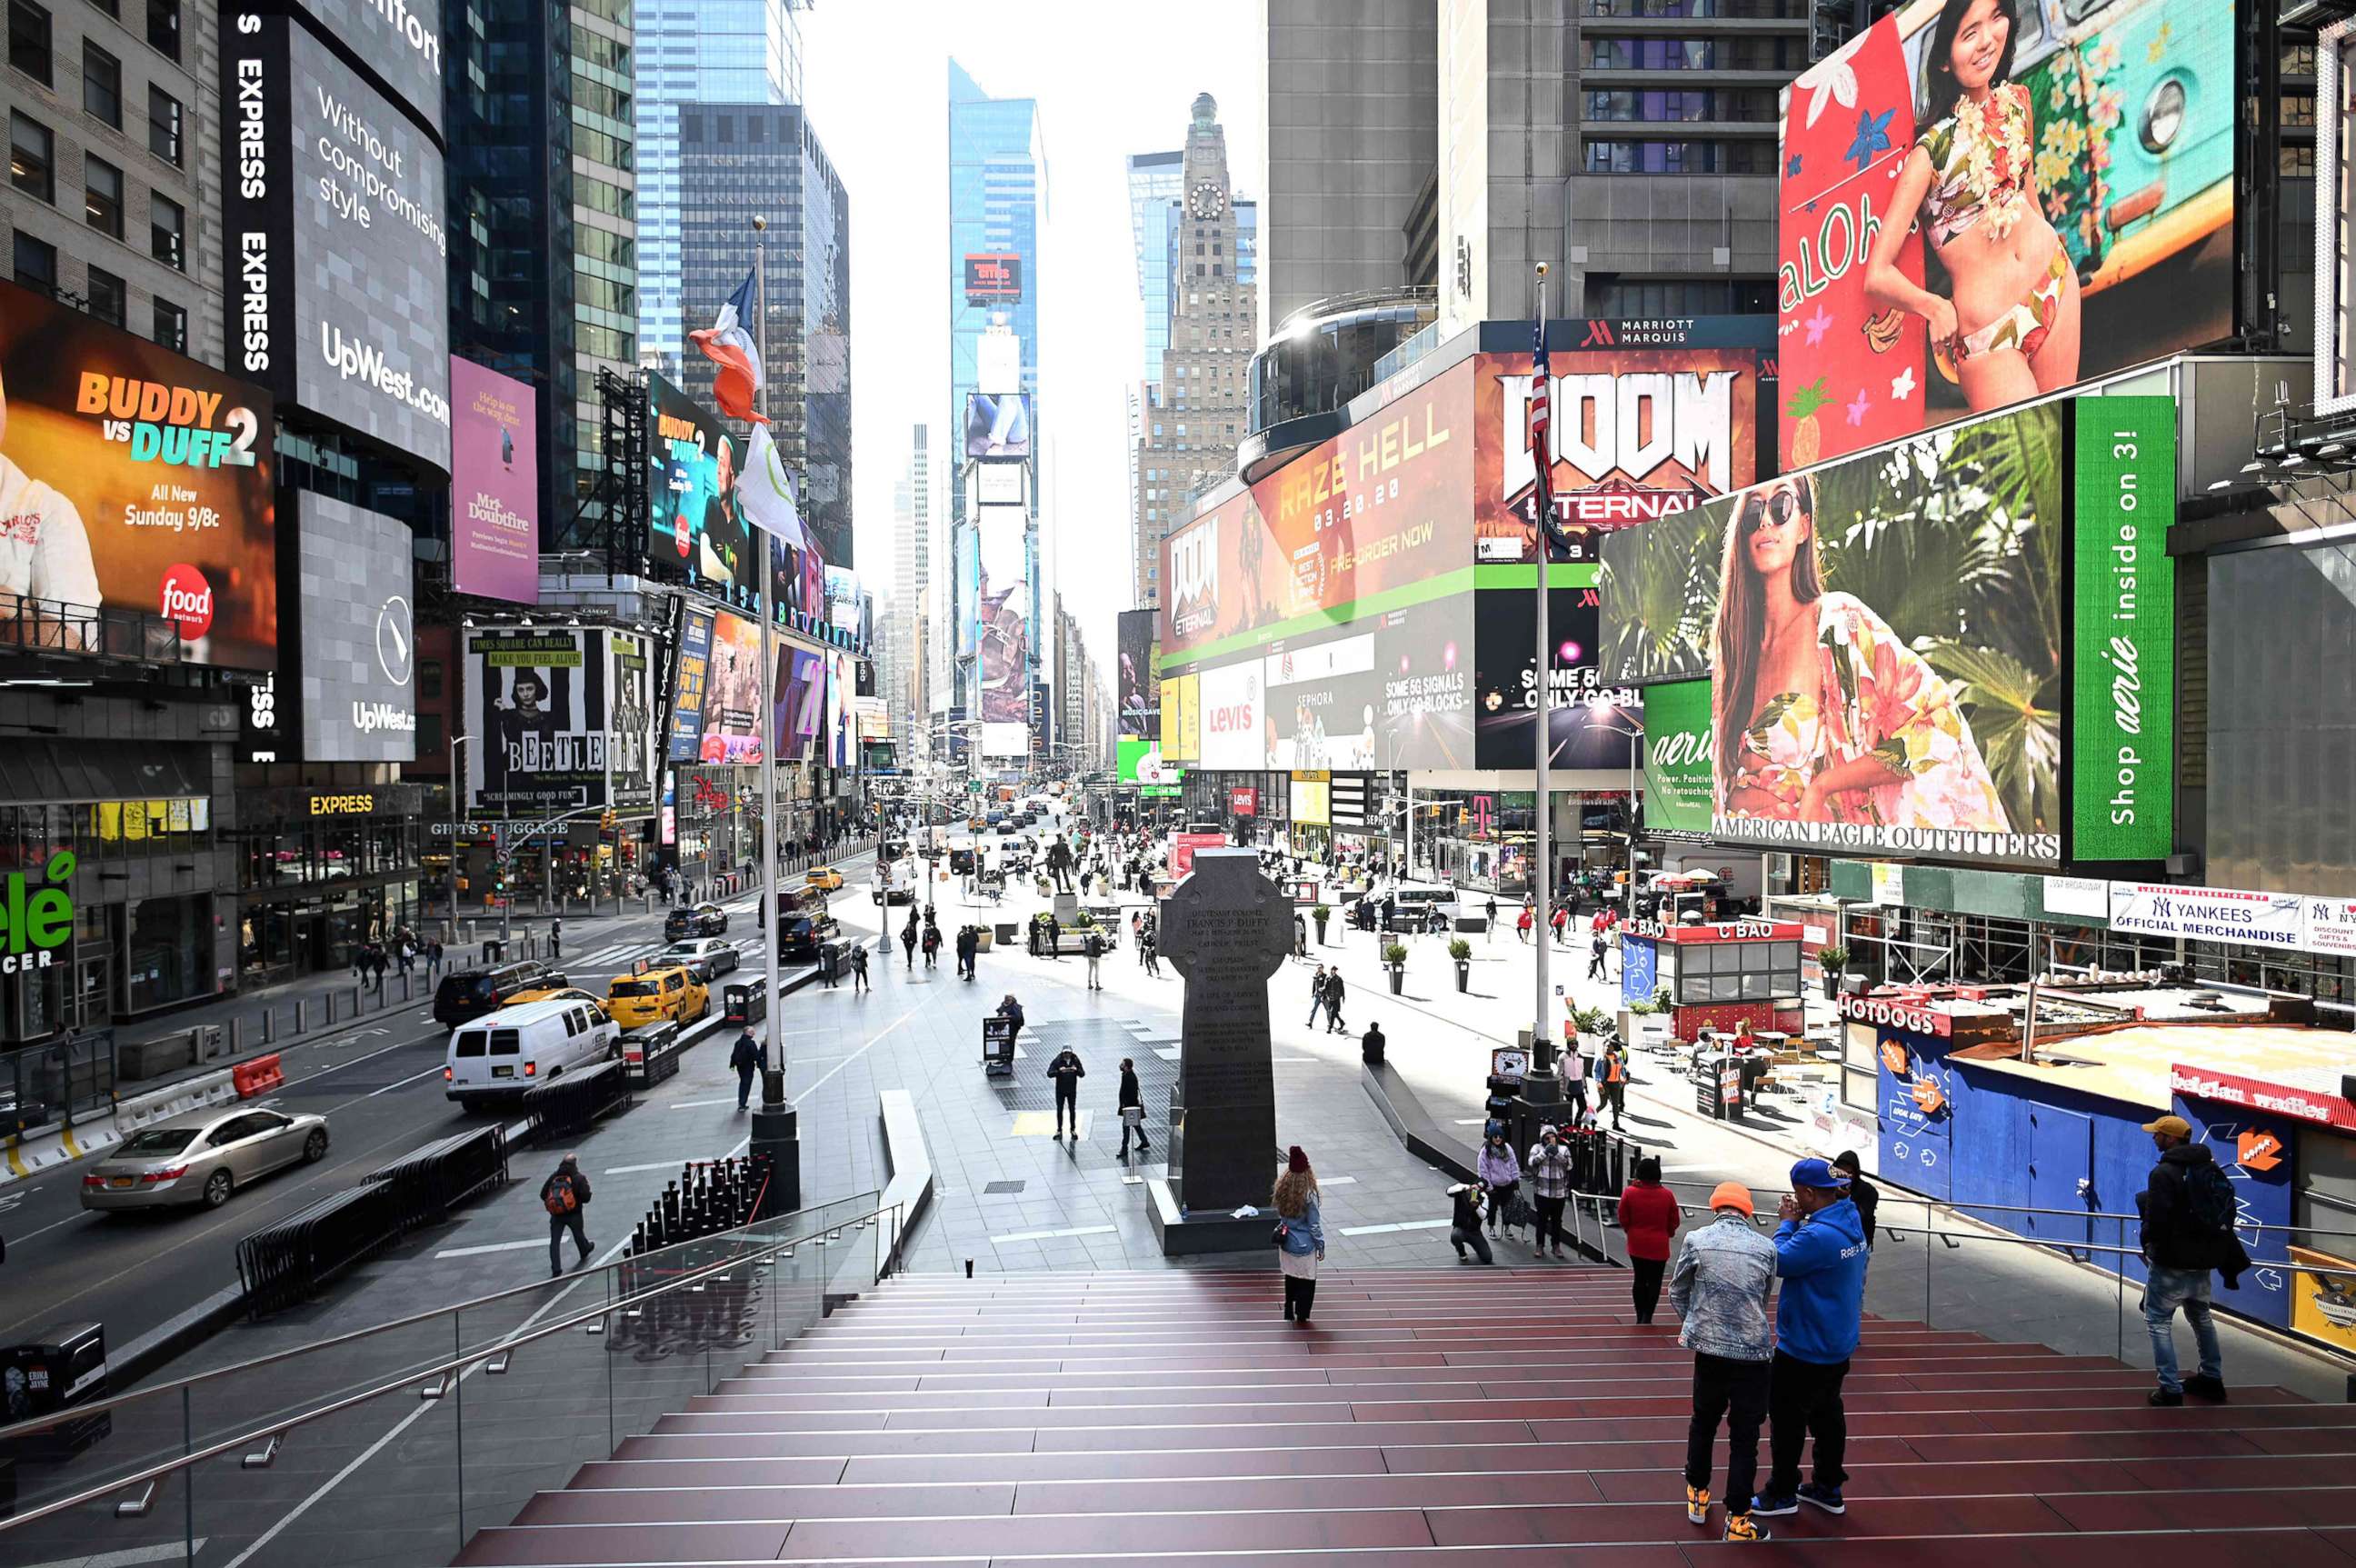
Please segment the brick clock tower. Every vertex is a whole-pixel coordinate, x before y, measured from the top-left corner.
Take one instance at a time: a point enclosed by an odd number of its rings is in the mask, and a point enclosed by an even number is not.
[[[1168,220],[1169,337],[1160,385],[1147,387],[1138,464],[1134,603],[1141,607],[1159,605],[1158,549],[1164,535],[1191,516],[1191,497],[1234,472],[1234,452],[1246,429],[1247,381],[1257,319],[1257,287],[1237,213],[1223,132],[1210,94],[1195,98],[1183,154],[1182,189]]]

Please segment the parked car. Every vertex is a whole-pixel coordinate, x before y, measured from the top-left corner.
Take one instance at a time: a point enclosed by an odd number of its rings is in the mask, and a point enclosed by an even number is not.
[[[837,934],[840,926],[830,917],[806,912],[788,915],[777,924],[778,958],[783,961],[815,962],[819,961],[822,945]]]
[[[684,1024],[704,1017],[710,1010],[709,988],[686,965],[669,963],[638,973],[617,976],[610,983],[605,1010],[614,1023],[626,1029],[662,1020]]]
[[[726,933],[729,915],[717,903],[706,902],[692,907],[672,910],[666,917],[662,932],[667,942],[687,938],[718,936]]]
[[[734,945],[721,939],[699,938],[672,942],[658,957],[660,963],[683,965],[695,972],[707,984],[717,976],[740,967],[741,956]]]
[[[841,890],[846,885],[846,880],[840,871],[826,865],[813,865],[806,873],[806,886],[811,888],[833,892]]]
[[[445,1097],[471,1112],[519,1096],[526,1090],[611,1056],[620,1030],[604,1007],[584,992],[579,999],[568,997],[510,1005],[454,1031],[446,1048],[444,1071]]]
[[[1446,919],[1451,929],[1460,909],[1460,895],[1453,886],[1410,886],[1398,889],[1395,894],[1398,920],[1403,924],[1412,923],[1412,929],[1424,929],[1428,924],[1430,917],[1435,910]]]
[[[444,975],[436,990],[433,1009],[434,1019],[445,1027],[455,1027],[503,1007],[525,991],[565,985],[565,976],[553,972],[541,961],[524,960],[489,967],[455,971]]]
[[[227,1202],[236,1189],[285,1166],[322,1159],[329,1148],[329,1133],[324,1116],[229,1103],[191,1112],[137,1131],[119,1144],[81,1178],[80,1207],[98,1211],[198,1205],[215,1209]]]

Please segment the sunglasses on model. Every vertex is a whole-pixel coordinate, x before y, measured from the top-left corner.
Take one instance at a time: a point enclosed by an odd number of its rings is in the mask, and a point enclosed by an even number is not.
[[[1781,528],[1788,524],[1800,508],[1796,492],[1788,489],[1778,491],[1762,500],[1756,498],[1747,504],[1741,521],[1742,529],[1754,532],[1766,527]]]

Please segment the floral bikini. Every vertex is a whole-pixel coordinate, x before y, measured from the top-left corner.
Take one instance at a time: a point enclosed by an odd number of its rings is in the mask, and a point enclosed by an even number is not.
[[[1931,242],[1943,252],[1951,241],[1984,221],[1992,239],[2003,240],[2026,209],[2030,166],[2029,94],[2025,85],[2010,84],[1993,91],[1983,106],[1961,99],[1954,113],[1926,129],[1918,139],[1932,165],[1932,182],[1925,199]],[[1959,358],[1968,360],[2007,348],[2032,356],[2042,346],[2057,316],[2069,276],[2069,263],[2058,242],[2043,273],[2027,294],[1988,323],[1961,338]]]

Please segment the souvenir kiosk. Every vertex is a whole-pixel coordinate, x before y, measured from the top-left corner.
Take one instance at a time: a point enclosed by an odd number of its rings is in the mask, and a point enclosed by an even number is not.
[[[1805,929],[1798,922],[1751,919],[1713,923],[1634,918],[1621,925],[1622,1004],[1655,1001],[1665,991],[1670,1036],[1678,1041],[1696,1041],[1710,1031],[1730,1035],[1745,1021],[1762,1046],[1772,1047],[1802,1033],[1804,1027],[1800,951]]]

